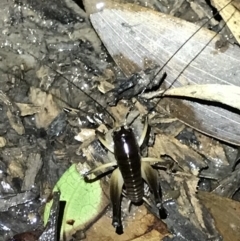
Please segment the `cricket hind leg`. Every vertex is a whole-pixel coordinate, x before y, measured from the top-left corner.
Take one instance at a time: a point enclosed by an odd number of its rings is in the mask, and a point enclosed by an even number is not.
[[[142,176],[143,178],[146,182],[153,193],[156,205],[159,210],[159,217],[160,215],[161,219],[165,219],[167,217],[167,213],[165,209],[162,204],[162,196],[160,184],[158,177],[158,172],[152,168],[150,164],[146,162],[142,162],[141,167]],[[144,200],[151,208],[151,205],[145,197]]]
[[[124,183],[122,175],[119,169],[120,168],[118,168],[113,171],[113,172],[110,179],[110,198],[112,205],[113,212],[112,219],[112,225],[119,230],[122,226],[121,217],[121,200],[123,185]]]
[[[160,196],[159,187],[158,175],[157,171],[152,168],[148,163],[144,162],[142,162],[141,165],[141,169],[142,177],[148,185],[149,187],[152,191],[155,199],[156,205],[159,209],[161,207],[162,199]]]

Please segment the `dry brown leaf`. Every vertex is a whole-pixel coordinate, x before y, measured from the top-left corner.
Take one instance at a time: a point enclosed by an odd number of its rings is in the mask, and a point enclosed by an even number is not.
[[[20,119],[17,115],[13,114],[10,109],[8,109],[7,114],[7,116],[9,120],[11,126],[19,135],[23,135],[25,133],[25,129]]]
[[[23,179],[24,177],[23,167],[18,161],[14,160],[12,160],[8,167],[8,174],[12,176],[13,177],[17,177]]]
[[[105,215],[94,224],[86,233],[86,241],[93,241],[91,240],[100,241],[117,241],[136,240],[138,241],[143,240],[160,240],[169,233],[168,232],[165,224],[151,214],[148,213],[144,205],[137,207],[135,215],[130,215],[126,217],[126,220],[124,220],[124,233],[121,235],[116,235],[115,230],[111,224],[112,221],[111,218]],[[136,237],[140,237],[136,239]]]
[[[227,25],[238,42],[240,45],[240,14],[239,10],[235,7],[235,5],[232,0],[211,0],[212,3],[219,12],[220,10],[220,14],[224,20],[227,24]]]
[[[186,172],[190,172],[195,175],[198,175],[200,169],[207,166],[206,165],[206,164],[201,156],[193,150],[187,146],[182,144],[176,139],[165,135],[159,134],[157,135],[156,136],[154,146],[149,148],[149,157],[158,157],[167,155],[171,157],[174,161],[176,161],[181,168]]]
[[[209,210],[213,217],[214,218],[216,227],[219,231],[223,237],[223,241],[240,241],[240,202],[234,201],[230,199],[218,196],[214,194],[205,192],[199,192],[197,195],[198,197],[201,201],[204,206]]]
[[[129,111],[129,106],[126,106],[125,102],[124,101],[120,101],[116,106],[111,107],[111,112],[114,117],[116,121],[116,125],[121,125],[126,120],[126,116]]]
[[[35,106],[31,104],[21,103],[16,103],[16,104],[20,110],[21,114],[21,116],[33,115],[33,114],[37,113],[40,109],[40,107],[39,106]]]
[[[31,101],[35,106],[39,106],[40,108],[39,112],[35,114],[36,124],[37,128],[44,128],[46,129],[49,125],[60,112],[60,110],[57,105],[54,101],[52,95],[42,91],[41,90],[37,88],[31,87],[30,90],[30,95],[29,97]]]
[[[229,165],[223,146],[220,142],[212,138],[201,134],[197,132],[195,134],[200,144],[200,148],[196,150],[208,159],[209,161],[216,162],[222,165]]]
[[[196,177],[190,174],[184,173],[177,173],[174,178],[174,180],[178,183],[180,191],[180,195],[177,200],[179,204],[179,210],[182,215],[186,217],[189,217],[196,227],[205,227],[203,217],[202,209],[196,197],[197,188],[198,186],[199,178]]]
[[[240,9],[240,1],[238,0],[234,0],[236,1],[232,1],[232,5],[235,6],[239,11]]]

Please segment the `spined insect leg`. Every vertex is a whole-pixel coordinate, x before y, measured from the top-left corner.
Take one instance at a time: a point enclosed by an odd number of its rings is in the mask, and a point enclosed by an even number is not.
[[[110,197],[112,204],[113,211],[112,224],[115,228],[121,226],[121,197],[123,186],[123,178],[119,168],[118,168],[114,170],[111,176],[110,183]]]
[[[159,192],[159,188],[158,175],[157,171],[152,168],[148,163],[144,162],[142,162],[141,165],[141,171],[143,179],[145,180],[152,191],[153,192],[156,204],[156,205],[159,209],[161,206],[161,200]]]

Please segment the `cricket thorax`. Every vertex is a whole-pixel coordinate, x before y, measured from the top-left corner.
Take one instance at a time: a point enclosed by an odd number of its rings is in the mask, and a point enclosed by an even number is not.
[[[140,149],[138,144],[134,133],[132,129],[128,127],[124,126],[123,125],[120,129],[113,132],[114,151],[115,157],[117,161],[119,160],[128,158],[129,159],[136,157],[136,154],[139,158],[139,155]]]

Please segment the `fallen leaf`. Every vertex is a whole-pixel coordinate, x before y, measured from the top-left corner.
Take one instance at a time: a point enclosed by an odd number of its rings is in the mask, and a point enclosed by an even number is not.
[[[94,224],[86,233],[86,241],[93,241],[91,240],[100,241],[121,241],[134,240],[138,241],[143,240],[162,240],[162,238],[168,234],[167,228],[165,224],[154,216],[148,213],[146,208],[142,205],[136,208],[135,212],[130,214],[123,219],[124,227],[124,233],[121,235],[116,234],[115,229],[111,224],[112,220],[109,216],[105,215]]]
[[[187,146],[182,144],[176,139],[175,138],[160,134],[158,134],[157,136],[156,134],[154,146],[149,148],[149,157],[154,157],[158,158],[165,155],[169,156],[185,171],[189,173],[190,172],[195,175],[198,175],[199,171],[203,168],[207,166],[202,157],[196,152]]]
[[[205,205],[212,215],[215,222],[216,228],[218,229],[222,236],[224,241],[240,241],[240,202],[234,201],[230,199],[218,196],[214,194],[205,192],[199,191],[197,195],[198,197],[201,201],[203,205]]]
[[[239,100],[240,96],[240,87],[236,86],[227,85],[211,84],[207,84],[205,85],[189,85],[181,87],[173,88],[163,92],[162,90],[157,92],[153,92],[149,94],[144,95],[145,99],[147,97],[151,97],[151,98],[155,97],[164,96],[177,96],[193,98],[203,100],[217,102],[224,104],[237,109],[240,110],[240,104],[238,100]]]
[[[41,90],[37,88],[31,87],[29,97],[32,103],[36,106],[40,107],[40,110],[35,115],[36,124],[37,128],[43,128],[47,129],[47,128],[52,121],[57,117],[60,112],[60,110],[59,108],[53,99],[52,95],[42,91]]]
[[[76,232],[80,230],[84,230],[100,216],[109,203],[108,200],[102,191],[100,181],[96,181],[92,183],[86,183],[82,176],[77,170],[74,163],[62,176],[55,186],[53,191],[60,191],[61,195],[60,197],[60,201],[65,201],[66,205],[64,210],[64,214],[62,222],[61,236],[61,240],[69,240]],[[44,223],[46,224],[49,214],[52,202],[48,202],[45,207],[44,218]],[[70,219],[73,222],[69,222]]]

